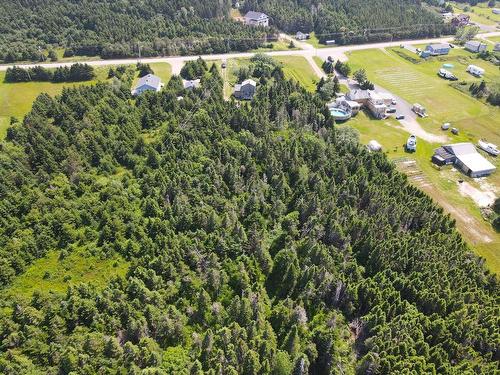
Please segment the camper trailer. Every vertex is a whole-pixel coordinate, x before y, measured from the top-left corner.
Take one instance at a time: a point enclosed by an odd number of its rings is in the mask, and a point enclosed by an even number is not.
[[[422,117],[427,117],[426,110],[423,106],[417,103],[413,105],[412,110],[415,113],[419,116]]]
[[[485,70],[484,69],[474,65],[469,65],[466,70],[468,72],[473,75],[477,77],[481,77],[485,72]]]

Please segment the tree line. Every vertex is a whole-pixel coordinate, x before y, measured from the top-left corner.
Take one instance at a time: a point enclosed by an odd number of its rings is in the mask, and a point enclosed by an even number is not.
[[[37,66],[30,68],[22,68],[17,66],[9,67],[6,71],[4,81],[9,83],[22,82],[32,82],[32,81],[61,83],[62,82],[73,82],[88,81],[95,78],[94,68],[87,64],[76,63],[70,66],[58,67],[53,70],[41,66]]]
[[[125,0],[119,4],[94,0],[82,2],[76,2],[69,0],[54,0],[29,2],[18,0],[0,2],[0,60],[6,63],[28,60],[35,61],[43,61],[48,57],[46,52],[58,48],[63,48],[65,58],[77,55],[98,56],[105,58],[122,58],[142,56],[179,55],[244,51],[256,48],[276,36],[276,31],[268,28],[258,28],[247,26],[230,18],[230,1],[209,0],[202,2],[191,0],[148,0],[140,2]]]
[[[223,100],[223,81],[216,66],[203,73],[200,90],[184,90],[180,78],[175,75],[160,93],[147,92],[132,101],[129,81],[64,89],[58,97],[41,94],[24,120],[13,124],[0,154],[0,370],[4,374],[42,373],[47,374],[131,373],[136,374],[420,374],[495,373],[499,367],[499,283],[458,234],[454,221],[406,179],[382,153],[369,153],[351,128],[335,125],[322,97],[325,80],[317,93],[310,93],[293,81],[285,80],[280,67],[264,58],[253,61],[253,74],[260,74],[257,93],[249,104]],[[131,264],[127,274],[98,287],[91,280],[68,287],[64,293],[36,292],[27,299],[8,293],[12,282],[49,251],[58,253],[61,259],[75,251],[103,258],[122,257]]]
[[[262,11],[270,15],[272,22],[281,29],[294,34],[298,31],[307,32],[314,31],[322,44],[329,40],[333,40],[338,44],[353,44],[392,40],[431,37],[454,33],[453,25],[444,23],[440,15],[436,12],[422,6],[419,1],[409,0],[396,1],[392,0],[342,0],[338,1],[326,0],[319,1],[305,0],[286,1],[282,0],[246,0],[243,7],[244,11],[251,10],[257,10]]]

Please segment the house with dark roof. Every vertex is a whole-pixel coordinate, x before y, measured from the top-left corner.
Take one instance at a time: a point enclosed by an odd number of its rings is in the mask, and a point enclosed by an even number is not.
[[[131,92],[133,96],[139,95],[146,91],[150,91],[159,92],[164,85],[161,80],[157,75],[149,74],[139,79],[138,83],[135,87]]]
[[[460,14],[452,18],[451,23],[453,26],[460,27],[468,25],[470,21],[470,16],[465,14]]]
[[[256,83],[255,81],[251,79],[247,79],[240,84],[235,85],[234,94],[234,95],[237,99],[246,100],[251,100],[253,97],[255,93],[256,89]]]
[[[432,160],[436,165],[446,165],[453,164],[465,174],[473,178],[488,176],[496,170],[496,167],[480,154],[472,143],[459,143],[453,144],[445,145],[435,150]]]
[[[437,43],[433,44],[428,44],[425,50],[426,51],[431,55],[434,56],[442,55],[446,55],[450,52],[450,47],[448,43]]]
[[[260,12],[250,11],[245,14],[244,19],[246,25],[257,26],[265,26],[265,27],[269,26],[269,17],[265,14]]]

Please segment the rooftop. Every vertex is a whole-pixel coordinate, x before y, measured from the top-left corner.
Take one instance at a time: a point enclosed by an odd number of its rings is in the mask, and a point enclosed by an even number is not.
[[[135,87],[140,87],[146,85],[157,88],[161,85],[161,81],[160,77],[157,76],[152,74],[149,74],[139,79],[138,83]]]
[[[265,14],[266,13],[252,11],[248,11],[245,15],[244,17],[246,18],[258,20],[256,19],[265,18],[269,17]]]

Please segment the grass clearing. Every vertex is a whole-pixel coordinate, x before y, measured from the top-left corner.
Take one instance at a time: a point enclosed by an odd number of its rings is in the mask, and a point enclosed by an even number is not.
[[[28,299],[32,296],[35,291],[47,294],[55,293],[57,294],[64,293],[68,287],[85,282],[90,282],[94,286],[99,288],[105,286],[110,279],[116,276],[125,276],[129,266],[129,264],[121,258],[117,257],[110,259],[101,259],[95,256],[87,254],[83,251],[77,251],[60,260],[58,251],[51,251],[43,258],[37,260],[27,268],[25,272],[14,279],[13,283],[1,293],[7,296],[15,296]]]
[[[493,143],[500,144],[500,109],[486,104],[450,86],[449,81],[440,79],[436,73],[445,61],[455,64],[453,71],[460,80],[481,81],[464,72],[466,65],[471,63],[482,66],[486,69],[485,80],[497,80],[499,75],[498,69],[488,62],[477,59],[474,55],[459,49],[453,50],[450,55],[442,58],[435,58],[415,64],[401,57],[392,48],[385,51],[378,50],[354,51],[349,56],[349,61],[353,69],[366,68],[369,79],[412,103],[417,102],[425,106],[429,114],[427,119],[418,119],[423,128],[435,134],[441,133],[440,127],[442,123],[449,122],[461,131],[457,137],[447,133],[450,139],[449,143],[464,142],[476,143],[479,138],[486,138]],[[471,179],[452,168],[436,169],[430,161],[434,149],[440,145],[418,140],[418,151],[413,154],[406,154],[403,147],[409,134],[393,119],[380,121],[370,119],[362,112],[356,117],[350,120],[348,125],[358,129],[363,143],[375,138],[383,147],[389,158],[395,160],[407,159],[413,162],[417,171],[411,171],[409,179],[427,193],[457,220],[457,227],[477,253],[485,258],[488,266],[493,272],[500,273],[500,236],[482,216],[481,210],[471,198],[462,196],[459,192],[459,180],[463,180],[480,190],[484,181],[496,188],[497,197],[500,192],[500,159],[482,154],[499,169],[486,179]]]
[[[305,42],[311,45],[315,48],[323,48],[332,47],[320,43],[319,40],[315,34],[315,32],[311,32],[310,34],[310,38],[304,41]]]
[[[302,85],[308,90],[312,92],[316,90],[316,85],[319,80],[309,63],[304,57],[300,56],[281,56],[273,58],[282,64],[284,73],[287,79],[292,79],[298,82]]]

